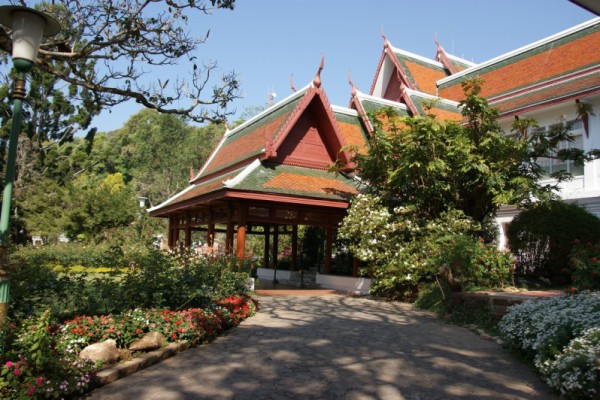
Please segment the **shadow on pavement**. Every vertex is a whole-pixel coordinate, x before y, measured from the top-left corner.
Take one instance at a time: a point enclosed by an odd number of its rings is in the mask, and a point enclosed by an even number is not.
[[[173,358],[92,392],[91,400],[176,399],[554,399],[558,397],[539,380],[535,374],[495,343],[481,339],[467,329],[443,323],[430,313],[412,310],[408,304],[336,295],[314,296],[260,297],[260,312],[211,344],[187,351]]]

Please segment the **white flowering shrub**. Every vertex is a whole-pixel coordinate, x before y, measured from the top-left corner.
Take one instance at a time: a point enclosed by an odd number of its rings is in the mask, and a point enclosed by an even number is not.
[[[597,391],[597,372],[595,360],[600,357],[600,292],[584,292],[573,296],[561,296],[535,301],[530,301],[511,307],[506,315],[500,321],[498,327],[502,335],[512,347],[522,352],[531,359],[538,370],[544,377],[549,385],[559,390],[568,398],[591,398]]]
[[[396,207],[391,209],[385,206],[379,197],[367,194],[360,194],[353,200],[350,209],[339,230],[338,237],[347,241],[352,252],[372,274],[371,293],[385,297],[410,301],[414,300],[419,286],[424,280],[431,279],[438,271],[436,260],[439,253],[438,239],[445,236],[475,231],[479,226],[461,212],[455,210],[441,214],[439,219],[433,220],[418,216],[414,207]]]
[[[553,359],[547,360],[537,366],[546,378],[547,383],[551,386],[559,390],[565,396],[571,398],[591,398],[597,394],[598,386],[598,373],[596,365],[596,361],[600,356],[600,327],[594,327],[583,332],[582,336],[574,339]]]

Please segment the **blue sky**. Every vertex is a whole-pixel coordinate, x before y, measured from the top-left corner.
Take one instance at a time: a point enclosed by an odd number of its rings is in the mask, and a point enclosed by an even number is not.
[[[206,29],[212,30],[208,44],[199,46],[195,55],[201,61],[217,60],[220,70],[239,73],[244,98],[235,101],[231,106],[240,116],[249,107],[265,105],[270,90],[277,94],[276,102],[291,94],[289,81],[292,74],[295,87],[300,88],[312,81],[323,53],[325,58],[325,67],[322,73],[323,86],[332,104],[347,106],[350,96],[350,87],[347,81],[348,71],[359,90],[368,94],[383,46],[382,29],[393,46],[431,58],[435,56],[435,36],[447,52],[474,62],[482,62],[594,18],[593,14],[566,0],[422,0],[418,1],[396,0],[361,1],[357,0],[237,0],[235,11],[221,10],[210,16],[198,16],[191,19],[190,27],[200,35]],[[118,130],[140,107],[134,104],[127,103],[102,114],[92,122],[101,131]],[[182,77],[186,75],[186,64],[170,70]],[[160,75],[150,72],[146,77],[151,80]]]

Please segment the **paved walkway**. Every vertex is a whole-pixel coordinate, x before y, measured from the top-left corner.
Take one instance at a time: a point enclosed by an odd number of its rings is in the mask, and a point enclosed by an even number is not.
[[[525,366],[493,342],[484,340],[465,328],[445,324],[429,313],[412,310],[409,304],[382,302],[333,294],[313,296],[260,296],[260,312],[211,344],[190,350],[147,369],[95,390],[89,398],[99,400],[267,399],[412,399],[417,400],[448,399],[558,399],[555,395]]]

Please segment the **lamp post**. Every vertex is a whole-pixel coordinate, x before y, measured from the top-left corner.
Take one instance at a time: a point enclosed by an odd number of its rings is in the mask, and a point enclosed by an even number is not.
[[[138,224],[139,222],[139,239],[141,240],[143,236],[143,229],[144,221],[146,210],[146,204],[148,199],[149,198],[140,196],[139,198],[138,196],[139,213],[138,215],[139,219]]]
[[[22,104],[26,94],[25,83],[25,74],[31,71],[35,62],[41,41],[43,36],[55,36],[60,30],[60,26],[56,20],[46,14],[30,8],[18,6],[0,6],[0,23],[12,31],[12,54],[13,64],[17,72],[14,83],[12,96],[14,100],[11,131],[8,146],[8,154],[6,164],[6,171],[0,216],[0,329],[7,318],[9,295],[8,253],[9,235],[9,224],[18,140],[20,131]]]

